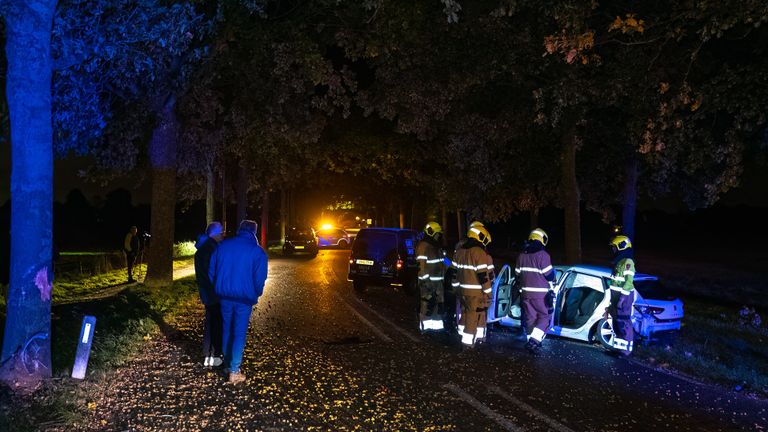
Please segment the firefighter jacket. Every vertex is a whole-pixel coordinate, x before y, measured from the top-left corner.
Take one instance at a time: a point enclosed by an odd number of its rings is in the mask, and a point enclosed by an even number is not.
[[[635,273],[635,265],[632,258],[623,258],[618,261],[611,276],[610,289],[619,292],[624,295],[630,295],[634,289],[633,280]]]
[[[416,248],[416,259],[419,265],[418,279],[421,281],[432,281],[441,284],[444,278],[445,269],[444,256],[444,251],[437,243],[430,238],[426,238],[419,242]]]
[[[534,242],[531,246],[526,248],[524,252],[519,255],[516,262],[515,273],[518,280],[517,285],[524,294],[528,297],[545,297],[550,289],[550,282],[554,282],[555,278],[554,270],[551,264],[551,260],[549,255],[538,242]]]
[[[463,296],[490,296],[492,291],[492,285],[495,278],[494,267],[491,256],[483,249],[479,242],[473,239],[469,239],[457,251],[453,259],[452,265],[455,270],[453,284],[454,288],[460,287]]]

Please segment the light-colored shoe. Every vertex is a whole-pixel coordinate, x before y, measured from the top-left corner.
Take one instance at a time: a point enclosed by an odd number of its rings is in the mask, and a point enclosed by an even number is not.
[[[229,374],[228,383],[235,385],[246,381],[246,377],[243,373],[239,372],[230,372]]]
[[[222,357],[210,357],[211,360],[209,365],[213,367],[219,367],[223,364],[223,360]]]
[[[211,366],[213,359],[212,357],[205,357],[203,364],[205,368]]]

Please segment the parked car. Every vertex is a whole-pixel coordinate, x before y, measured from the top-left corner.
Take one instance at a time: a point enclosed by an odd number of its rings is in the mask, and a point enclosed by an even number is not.
[[[383,285],[402,286],[407,294],[415,293],[418,267],[415,257],[415,248],[417,241],[417,232],[409,229],[383,228],[364,228],[359,231],[352,246],[349,262],[349,270],[348,277],[356,290],[362,290],[368,285]]]
[[[590,342],[599,342],[608,349],[612,346],[612,318],[604,318],[604,312],[610,301],[610,291],[607,285],[612,271],[605,267],[579,265],[570,267],[556,267],[557,279],[554,289],[556,294],[555,309],[548,334]],[[682,300],[676,299],[653,299],[644,297],[644,291],[653,296],[653,288],[659,282],[657,277],[639,273],[634,276],[635,290],[635,300],[632,318],[633,326],[637,335],[647,338],[658,332],[679,330],[684,313]],[[509,265],[504,265],[494,283],[492,304],[488,312],[488,322],[498,322],[501,326],[520,327],[521,320],[520,296],[512,292],[515,279],[514,273]]]
[[[283,253],[287,255],[294,253],[307,253],[314,256],[318,254],[318,240],[314,232],[311,228],[301,228],[293,227],[287,232],[283,248]]]
[[[351,235],[344,230],[339,228],[329,228],[316,231],[318,240],[318,246],[323,247],[332,247],[347,248],[352,244],[353,238]]]

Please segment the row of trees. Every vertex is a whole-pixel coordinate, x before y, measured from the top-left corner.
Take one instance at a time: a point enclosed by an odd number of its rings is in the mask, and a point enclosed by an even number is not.
[[[157,286],[171,282],[174,208],[179,199],[206,199],[212,220],[215,178],[234,170],[239,200],[256,190],[266,210],[270,190],[287,190],[302,185],[338,189],[340,179],[370,205],[385,209],[416,199],[436,214],[445,209],[462,209],[474,217],[492,221],[528,211],[534,223],[539,209],[550,204],[566,209],[566,260],[580,259],[580,209],[583,204],[610,220],[620,219],[631,235],[638,196],[680,195],[691,208],[710,205],[737,183],[746,159],[761,157],[766,147],[766,49],[768,5],[759,0],[715,2],[612,2],[501,0],[460,1],[348,0],[235,0],[28,0],[8,0],[2,3],[7,66],[6,81],[12,161],[12,259],[7,321],[1,360],[6,365],[31,337],[50,328],[52,157],[89,154],[97,161],[90,175],[95,179],[131,172],[146,172],[152,183],[151,226],[154,236],[146,283]],[[40,365],[38,377],[50,375],[49,343],[37,338]]]

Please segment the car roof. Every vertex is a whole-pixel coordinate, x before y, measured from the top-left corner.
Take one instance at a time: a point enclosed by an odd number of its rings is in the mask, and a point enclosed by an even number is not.
[[[611,276],[612,272],[610,268],[601,266],[591,265],[575,265],[571,266],[555,266],[556,269],[563,271],[567,271],[571,269],[584,273],[602,277],[607,277]],[[657,281],[659,277],[647,274],[638,273],[633,278],[634,281]]]

